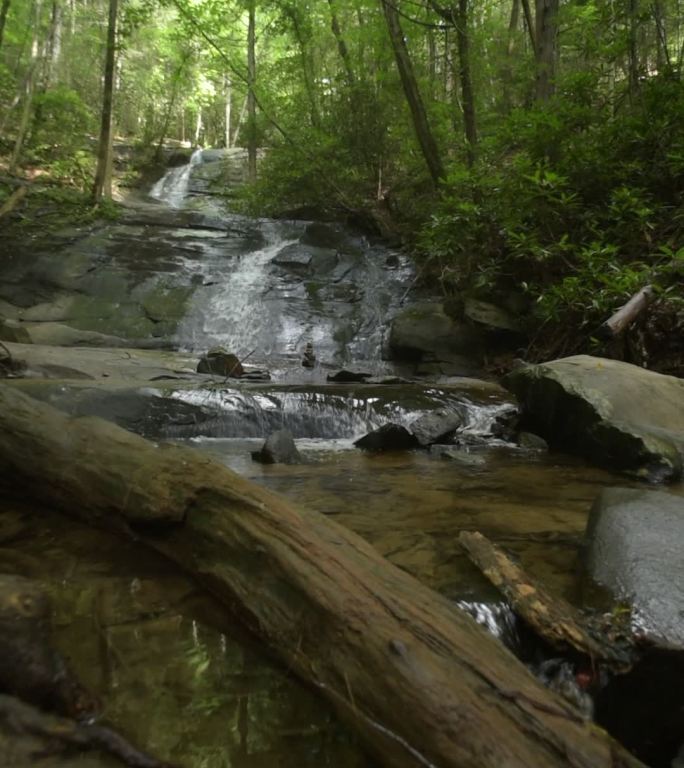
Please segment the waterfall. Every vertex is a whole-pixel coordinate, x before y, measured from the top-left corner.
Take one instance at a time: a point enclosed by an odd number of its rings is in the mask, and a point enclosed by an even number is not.
[[[187,193],[190,176],[193,166],[202,162],[202,149],[196,149],[192,154],[189,163],[185,165],[170,169],[166,173],[152,188],[149,193],[151,197],[158,199],[173,208],[180,208],[184,200]]]

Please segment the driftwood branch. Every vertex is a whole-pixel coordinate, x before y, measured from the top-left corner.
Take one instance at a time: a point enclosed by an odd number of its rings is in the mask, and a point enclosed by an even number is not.
[[[189,448],[158,446],[98,419],[71,418],[4,385],[0,385],[0,484],[88,521],[134,526],[137,537],[182,566],[265,641],[291,670],[314,687],[339,710],[386,765],[398,768],[634,768],[641,765],[602,730],[581,721],[562,699],[542,686],[517,659],[464,612],[388,562],[360,537],[316,512],[302,510]]]
[[[17,737],[24,735],[37,736],[49,742],[52,751],[68,748],[75,748],[80,751],[97,750],[105,752],[115,757],[125,765],[131,768],[174,768],[170,764],[162,762],[138,749],[117,732],[105,726],[79,722],[42,711],[31,705],[11,696],[0,694],[0,727],[4,728]],[[38,760],[35,765],[41,765]]]
[[[613,667],[623,669],[629,666],[631,659],[627,653],[594,633],[586,620],[576,609],[560,596],[552,594],[536,580],[528,574],[503,551],[478,532],[464,532],[459,535],[459,541],[466,551],[469,558],[483,574],[505,597],[519,616],[541,637],[557,650],[564,651],[571,649],[597,662],[604,662]]]
[[[626,328],[634,322],[652,302],[655,296],[655,292],[653,286],[647,285],[631,297],[628,302],[621,307],[607,320],[599,327],[597,334],[599,338],[606,339],[612,339],[622,334]]]

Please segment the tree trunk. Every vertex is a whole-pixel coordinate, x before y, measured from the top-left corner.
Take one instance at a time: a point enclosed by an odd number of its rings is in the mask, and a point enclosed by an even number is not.
[[[232,142],[232,146],[237,146],[240,134],[241,127],[244,121],[245,115],[247,111],[248,100],[248,96],[245,96],[238,118],[237,124],[233,136]]]
[[[514,56],[516,45],[516,41],[518,34],[520,10],[521,5],[520,0],[512,0],[511,11],[507,36],[506,55],[506,59],[503,68],[502,76],[503,90],[503,108],[505,115],[510,112],[512,105],[512,90],[514,66]]]
[[[638,21],[639,5],[638,0],[627,0],[628,16],[628,38],[627,42],[629,94],[630,99],[634,99],[638,93],[639,87],[639,63],[637,38],[638,34]]]
[[[225,129],[224,140],[226,149],[230,149],[232,145],[231,142],[231,122],[232,100],[232,82],[229,76],[225,75],[224,78],[225,104]]]
[[[555,87],[555,78],[557,55],[556,45],[557,41],[557,19],[559,0],[536,0],[536,29],[535,33],[536,49],[536,72],[535,95],[537,101],[543,102],[548,100],[553,95]]]
[[[467,149],[467,161],[470,168],[474,163],[477,140],[476,112],[470,65],[470,47],[468,29],[468,0],[458,0],[458,5],[454,14],[454,19],[456,26],[460,77],[463,105],[464,127]]]
[[[296,507],[189,448],[159,446],[96,418],[71,418],[2,384],[0,388],[0,482],[2,490],[38,500],[92,523],[134,529],[137,538],[181,565],[272,647],[289,669],[318,689],[350,721],[387,767],[398,768],[633,768],[642,765],[599,728],[584,721],[572,707],[543,687],[513,655],[461,610],[382,558],[365,540],[322,515]]]
[[[537,44],[535,28],[535,23],[532,14],[529,0],[521,0],[525,22],[525,26],[527,29],[534,58],[536,63],[538,54],[537,49]]]
[[[93,189],[93,199],[96,204],[104,197],[111,198],[112,191],[111,186],[112,123],[116,35],[118,0],[109,0],[109,11],[105,65],[102,113],[97,165]]]
[[[248,123],[248,158],[249,180],[253,183],[257,178],[257,147],[256,124],[256,100],[255,95],[256,77],[255,22],[255,0],[250,0],[248,14],[248,88],[247,101]]]
[[[302,21],[299,14],[299,8],[295,5],[291,5],[286,7],[286,11],[291,21],[295,37],[299,46],[302,69],[302,73],[307,99],[309,103],[310,120],[311,124],[314,128],[320,128],[321,123],[318,108],[315,87],[315,78],[309,50],[309,41],[302,27]]]
[[[2,43],[3,39],[6,20],[10,6],[11,0],[2,0],[0,7],[0,48],[2,47]]]
[[[444,170],[438,148],[430,127],[424,105],[415,76],[396,7],[388,0],[380,0],[384,13],[391,43],[405,96],[411,112],[414,129],[434,186],[437,186],[444,175]]]
[[[23,86],[24,90],[22,112],[13,150],[8,165],[8,169],[11,175],[16,172],[30,126],[35,87],[35,82],[39,61],[39,43],[38,36],[40,27],[41,7],[41,0],[35,0],[33,8],[33,33],[31,45],[31,57]]]
[[[336,41],[341,60],[343,64],[348,85],[351,89],[355,84],[355,78],[353,66],[346,42],[343,37],[335,9],[334,0],[328,0],[331,16],[331,28]]]

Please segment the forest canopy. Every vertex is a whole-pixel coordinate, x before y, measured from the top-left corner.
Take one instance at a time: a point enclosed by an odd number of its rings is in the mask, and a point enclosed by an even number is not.
[[[425,276],[449,295],[463,292],[514,295],[530,310],[532,322],[590,331],[634,292],[652,283],[672,314],[682,314],[681,280],[684,273],[684,93],[681,82],[684,42],[682,9],[672,0],[405,0],[123,0],[0,0],[0,149],[7,171],[43,177],[91,193],[100,155],[95,197],[108,196],[105,150],[114,136],[134,147],[150,163],[170,140],[185,146],[250,147],[253,183],[241,194],[244,210],[270,215],[303,212],[344,217],[411,245]]]

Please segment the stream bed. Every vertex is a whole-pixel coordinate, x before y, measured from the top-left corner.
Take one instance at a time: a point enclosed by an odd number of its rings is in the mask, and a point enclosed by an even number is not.
[[[327,371],[348,364],[379,375],[407,372],[382,357],[390,319],[412,287],[414,273],[406,256],[337,226],[323,230],[309,223],[248,219],[228,212],[223,202],[205,194],[215,164],[196,154],[189,166],[171,171],[152,190],[159,202],[143,198],[130,207],[123,220],[93,231],[61,234],[62,261],[39,243],[22,262],[20,250],[5,264],[1,295],[48,346],[67,327],[93,348],[94,361],[79,380],[66,376],[25,383],[29,392],[75,414],[104,416],[153,439],[176,441],[206,452],[232,469],[302,505],[329,516],[364,537],[385,557],[464,608],[516,651],[519,638],[511,613],[463,554],[457,539],[460,530],[478,530],[517,555],[528,572],[573,602],[583,602],[577,575],[577,553],[591,504],[602,487],[631,483],[570,456],[521,449],[491,429],[499,416],[515,407],[510,397],[494,385],[452,380],[405,384],[332,386],[325,383]],[[56,642],[81,678],[102,697],[106,719],[153,753],[189,768],[369,768],[374,764],[323,701],[284,670],[216,604],[163,559],[134,544],[86,528],[50,512],[2,500],[7,530],[0,529],[0,570],[43,581],[56,603]],[[273,382],[256,385],[174,381],[195,364],[175,358],[166,365],[186,368],[128,381],[116,381],[114,357],[105,372],[96,347],[124,346],[180,349],[190,362],[217,344],[271,372]],[[354,448],[352,440],[389,421],[404,423],[444,406],[462,408],[466,414],[462,450],[451,460],[426,451],[370,455]],[[249,458],[272,430],[290,428],[306,461],[300,465],[261,465]],[[304,343],[312,342],[320,364],[311,372],[300,366]],[[131,369],[146,370],[131,352],[120,351]],[[115,765],[105,757],[97,765]]]

